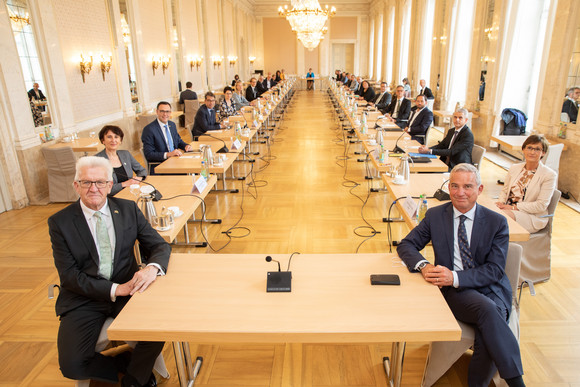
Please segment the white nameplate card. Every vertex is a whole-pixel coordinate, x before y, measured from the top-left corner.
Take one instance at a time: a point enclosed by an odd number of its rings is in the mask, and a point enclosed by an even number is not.
[[[257,128],[258,127],[259,127],[258,121],[256,120],[253,121],[253,126]]]
[[[207,183],[206,179],[202,176],[200,175],[196,181],[195,180],[194,186],[192,192],[197,192],[201,194],[206,187],[207,187]]]
[[[407,195],[402,204],[403,204],[403,208],[406,213],[407,213],[409,217],[414,218],[416,215],[416,213],[418,206],[417,202],[409,195]]]
[[[239,150],[241,147],[241,141],[240,143],[239,139],[236,139],[232,144],[232,149],[237,150]]]

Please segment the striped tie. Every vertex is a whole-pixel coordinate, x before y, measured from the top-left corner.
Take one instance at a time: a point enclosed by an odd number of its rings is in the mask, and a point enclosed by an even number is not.
[[[460,223],[458,229],[458,243],[459,247],[460,255],[464,269],[469,269],[474,267],[474,262],[472,257],[466,230],[464,222],[465,222],[466,216],[461,214],[460,219]]]
[[[99,266],[99,275],[107,279],[111,279],[112,273],[113,263],[113,259],[112,248],[106,224],[102,217],[103,214],[98,211],[94,213],[94,217],[97,219],[96,224],[96,233],[99,252],[100,257]]]

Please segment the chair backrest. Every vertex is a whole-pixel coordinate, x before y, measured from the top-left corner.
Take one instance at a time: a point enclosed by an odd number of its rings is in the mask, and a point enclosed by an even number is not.
[[[194,122],[195,116],[200,106],[199,100],[185,100],[184,103],[185,126],[186,127]]]
[[[561,192],[557,189],[555,189],[549,204],[547,208],[549,219],[548,223],[544,228],[551,236],[552,226],[553,220],[556,208],[561,196]]]
[[[153,114],[143,114],[139,115],[138,125],[139,131],[139,137],[142,132],[145,126],[146,126],[152,122],[157,118],[157,116],[154,112]]]
[[[74,176],[76,162],[77,160],[71,147],[70,146],[62,147],[56,147],[44,146],[41,148],[45,159],[49,175],[61,175],[63,176],[73,174]]]
[[[483,158],[486,151],[486,149],[485,148],[475,144],[473,145],[472,154],[472,164],[477,167],[477,168],[480,172]]]
[[[547,153],[544,156],[542,160],[544,164],[554,170],[559,175],[559,166],[561,155],[565,144],[553,144],[548,147]]]

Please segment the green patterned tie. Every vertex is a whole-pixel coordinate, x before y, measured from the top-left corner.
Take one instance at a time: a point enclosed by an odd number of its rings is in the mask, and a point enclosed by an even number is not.
[[[99,269],[99,275],[107,279],[111,279],[112,273],[112,268],[113,262],[112,248],[109,236],[105,222],[102,217],[103,214],[98,211],[93,214],[97,220],[96,223],[96,230],[97,240],[99,251],[100,256]]]

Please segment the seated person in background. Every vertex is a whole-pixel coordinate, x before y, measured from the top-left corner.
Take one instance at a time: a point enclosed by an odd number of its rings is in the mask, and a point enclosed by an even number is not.
[[[309,68],[309,70],[307,74],[306,73],[307,85],[307,90],[313,90],[314,88],[314,81],[313,79],[315,76],[312,70],[312,68]]]
[[[427,99],[425,95],[418,95],[415,100],[416,106],[411,109],[411,114],[408,122],[408,126],[404,130],[411,135],[412,140],[415,140],[424,146],[424,141],[426,133],[430,126],[433,120],[433,113],[426,107]]]
[[[351,79],[350,72],[349,74],[348,72],[344,74],[344,77],[342,81],[343,83],[346,87],[350,87]]]
[[[192,90],[192,86],[193,86],[192,82],[187,81],[189,82],[186,82],[186,89],[180,93],[179,103],[184,106],[184,101],[187,100],[197,100],[198,98],[196,92]]]
[[[359,99],[363,99],[367,102],[373,102],[376,96],[374,89],[370,86],[370,84],[367,80],[363,80],[361,86],[361,92],[360,97],[357,98]]]
[[[261,95],[268,90],[265,88],[264,83],[265,79],[264,79],[263,75],[260,75],[257,81],[258,98]]]
[[[380,92],[373,101],[369,101],[369,106],[375,106],[381,113],[385,114],[389,105],[391,102],[391,94],[387,90],[388,86],[386,82],[381,82],[380,87]]]
[[[266,91],[275,86],[276,85],[276,81],[273,78],[271,73],[269,72],[266,78],[263,82],[263,87],[265,90]]]
[[[419,147],[419,152],[425,154],[430,154],[439,155],[441,160],[448,165],[450,171],[456,165],[462,163],[472,163],[472,151],[474,142],[474,138],[472,132],[466,124],[468,119],[468,110],[461,108],[453,113],[453,119],[454,129],[450,129],[443,140],[438,144],[430,148],[425,145]]]
[[[234,87],[237,81],[241,80],[240,79],[238,74],[237,73],[234,77],[234,79],[232,81],[231,86]]]
[[[281,71],[279,70],[277,70],[275,74],[274,81],[277,83],[281,81],[282,80],[281,77]]]
[[[182,150],[187,152],[192,150],[191,146],[183,141],[177,132],[176,124],[169,120],[171,116],[171,106],[167,101],[162,101],[158,103],[156,111],[157,117],[154,121],[147,125],[143,130],[141,137],[145,159],[150,163],[159,163],[170,157],[178,157],[182,155]],[[154,175],[155,165],[151,164],[149,174]]]
[[[46,100],[46,98],[42,91],[39,88],[39,84],[34,82],[33,87],[33,88],[28,91],[28,96],[30,100],[35,100],[39,101]]]
[[[244,94],[243,89],[243,83],[240,79],[239,81],[237,81],[234,87],[234,90],[232,98],[234,102],[236,111],[237,110],[239,110],[244,106],[254,105],[254,101],[250,102],[249,102],[243,94]]]
[[[147,174],[147,170],[142,166],[137,161],[128,150],[120,150],[118,149],[121,144],[124,137],[124,132],[117,126],[105,125],[99,133],[99,138],[105,149],[94,155],[108,159],[113,168],[113,184],[111,190],[110,195],[114,195],[126,187],[140,182]],[[136,176],[133,176],[134,172]]]
[[[396,98],[392,99],[390,105],[387,107],[385,115],[388,120],[397,124],[399,127],[404,128],[407,126],[409,116],[411,108],[411,100],[404,98],[404,87],[401,85],[397,85],[395,92]]]
[[[285,70],[283,69],[282,68],[280,75],[280,80],[284,81],[285,80],[286,80]]]
[[[341,71],[337,69],[336,71],[335,69],[335,75],[334,79],[337,81],[340,81],[341,79]]]
[[[109,161],[101,157],[89,156],[77,160],[74,187],[81,199],[48,218],[48,224],[55,265],[60,279],[60,291],[55,308],[60,320],[57,342],[59,363],[62,374],[69,379],[94,379],[118,384],[118,373],[124,373],[120,386],[156,386],[156,381],[152,369],[156,359],[163,349],[164,342],[139,342],[132,352],[124,352],[114,357],[95,352],[95,346],[103,324],[108,317],[116,317],[135,293],[146,291],[159,275],[165,275],[171,251],[171,247],[147,221],[135,202],[107,196],[112,188],[112,167]],[[145,267],[140,270],[134,255],[134,246],[137,239],[144,250],[149,252]]]
[[[411,272],[420,272],[425,281],[439,288],[455,318],[474,327],[475,337],[473,354],[469,366],[467,379],[469,386],[488,386],[497,369],[510,387],[525,387],[522,377],[523,373],[519,344],[508,324],[512,301],[511,285],[505,271],[509,239],[508,223],[504,216],[476,203],[478,197],[483,189],[478,171],[472,164],[459,164],[452,169],[449,182],[451,202],[428,209],[424,219],[398,244],[397,253]],[[434,265],[425,259],[420,252],[431,241],[434,254]]]
[[[421,79],[419,83],[421,88],[419,94],[420,95],[425,95],[426,98],[430,100],[434,99],[434,97],[430,88],[426,86],[426,81],[423,79]]]
[[[404,95],[406,98],[410,98],[411,94],[411,86],[410,86],[408,78],[405,77],[402,81],[404,89]]]
[[[550,168],[546,166],[540,161],[547,151],[549,145],[544,137],[536,135],[530,135],[521,146],[526,162],[512,165],[509,170],[501,193],[496,204],[501,209],[509,216],[531,233],[537,232],[545,227],[549,219],[544,216],[548,215],[547,209],[557,184],[557,174]]]
[[[356,80],[358,84],[358,86],[354,92],[357,95],[361,96],[362,94],[362,81],[363,83],[362,77],[358,76],[357,78],[356,76]]]
[[[349,89],[355,93],[359,90],[359,84],[354,74],[352,74],[350,78],[350,82]]]
[[[223,90],[224,94],[224,98],[220,102],[219,107],[219,111],[220,121],[229,117],[236,114],[236,108],[235,103],[233,99],[233,89],[227,85]]]
[[[216,103],[215,95],[211,92],[207,92],[205,95],[205,104],[199,108],[195,118],[194,125],[192,131],[192,136],[194,141],[197,141],[198,137],[209,131],[213,130],[217,130],[225,128],[225,125],[216,122],[216,113],[214,108]]]
[[[255,77],[250,78],[250,84],[246,89],[246,93],[245,91],[247,101],[251,102],[258,98],[260,94],[258,89],[257,87],[257,83],[258,83]]]
[[[569,122],[576,123],[577,121],[578,112],[579,108],[578,104],[578,100],[580,100],[580,87],[574,87],[569,89],[567,95],[566,99],[563,104],[562,109],[562,113],[567,113],[569,118]]]

